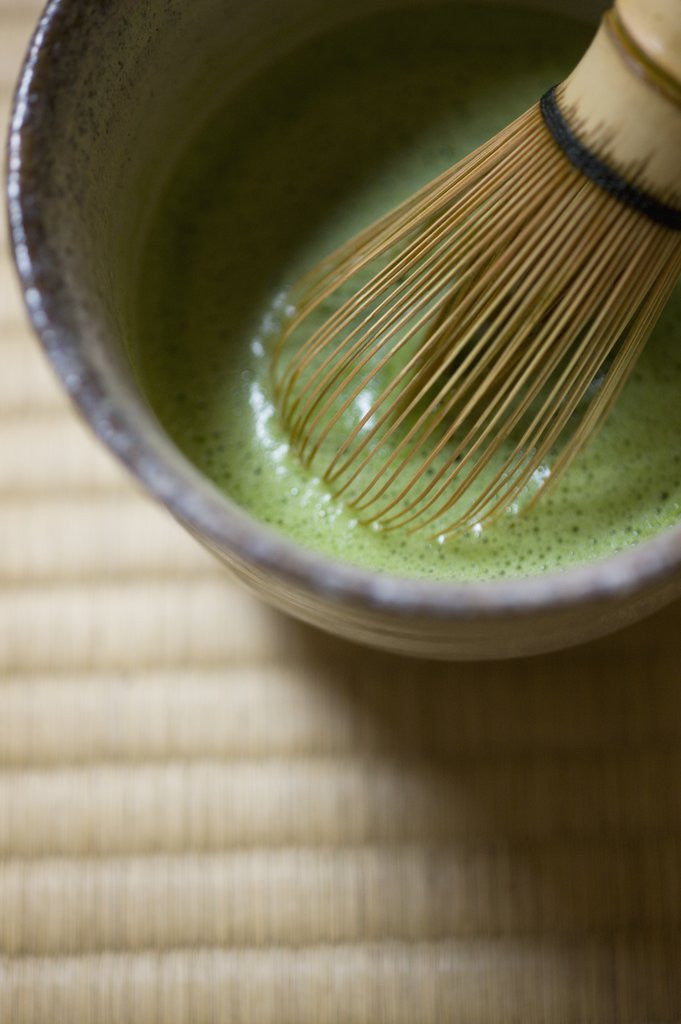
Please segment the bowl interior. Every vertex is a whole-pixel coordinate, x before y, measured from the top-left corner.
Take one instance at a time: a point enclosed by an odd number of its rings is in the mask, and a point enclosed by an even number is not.
[[[137,279],[139,254],[148,223],[148,215],[177,158],[201,120],[205,120],[261,66],[271,63],[304,41],[338,24],[380,9],[401,6],[401,0],[347,0],[341,6],[328,0],[255,0],[227,7],[216,0],[116,3],[86,11],[70,0],[51,0],[33,48],[42,50],[31,85],[30,140],[30,188],[41,194],[33,225],[29,203],[23,211],[26,227],[40,229],[40,240],[58,266],[50,290],[60,276],[62,312],[68,311],[77,329],[87,325],[87,357],[110,372],[112,362],[125,380],[126,391],[134,382],[129,373],[126,345],[132,295]],[[594,19],[604,5],[597,0],[535,0],[530,5]],[[416,3],[427,18],[428,0]]]

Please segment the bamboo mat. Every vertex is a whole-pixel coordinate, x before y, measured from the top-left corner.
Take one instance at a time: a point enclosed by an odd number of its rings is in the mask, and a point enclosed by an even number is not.
[[[681,605],[613,638],[564,654],[514,663],[456,666],[410,662],[355,649],[287,621],[249,598],[165,515],[141,495],[69,410],[26,326],[4,248],[0,280],[0,1024],[532,1024],[681,1022]],[[4,133],[11,84],[36,10],[35,0],[0,0],[0,85]]]

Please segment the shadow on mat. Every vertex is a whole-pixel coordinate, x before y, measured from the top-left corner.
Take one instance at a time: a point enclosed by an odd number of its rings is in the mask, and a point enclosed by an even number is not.
[[[566,1002],[556,1019],[638,1021],[677,1019],[681,1009],[681,718],[681,602],[616,635],[570,651],[522,660],[476,664],[419,662],[366,650],[293,625],[306,664],[315,666],[315,686],[324,687],[340,715],[346,716],[357,755],[366,758],[367,841],[417,850],[412,880],[420,895],[404,891],[390,919],[403,936],[471,944],[471,970],[494,999],[508,1006],[509,1020],[522,1019],[558,991]],[[519,957],[512,991],[505,991],[509,977],[496,969],[501,949]],[[374,789],[382,784],[395,787],[383,807]],[[445,985],[445,973],[432,975],[435,994]],[[466,1015],[465,985],[455,1004]]]

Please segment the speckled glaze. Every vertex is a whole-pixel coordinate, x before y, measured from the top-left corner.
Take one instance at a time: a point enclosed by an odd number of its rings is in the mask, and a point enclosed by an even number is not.
[[[681,526],[618,556],[557,574],[497,582],[456,584],[401,579],[336,563],[302,549],[251,519],[202,476],[168,439],[136,386],[126,353],[133,285],[149,210],[171,164],[199,116],[207,117],[251,70],[313,34],[366,10],[392,6],[393,0],[249,0],[226,7],[220,0],[51,0],[36,31],[17,91],[9,143],[8,202],[14,253],[29,315],[58,376],[99,437],[171,513],[257,594],[296,617],[349,639],[414,655],[459,659],[517,656],[562,648],[622,627],[681,594]],[[605,5],[587,0],[548,0],[538,5],[595,18]]]

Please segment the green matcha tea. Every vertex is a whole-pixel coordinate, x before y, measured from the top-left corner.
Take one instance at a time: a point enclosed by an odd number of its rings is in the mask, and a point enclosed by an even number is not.
[[[287,290],[309,266],[498,131],[568,73],[588,44],[592,28],[555,15],[507,7],[445,5],[428,9],[383,12],[313,41],[253,78],[195,136],[170,178],[149,226],[132,352],[141,383],[160,421],[187,456],[244,509],[301,544],[348,563],[409,576],[462,580],[533,574],[591,560],[624,549],[678,521],[681,511],[681,292],[678,288],[626,389],[605,426],[554,491],[525,516],[512,509],[494,525],[442,542],[421,534],[378,531],[365,526],[310,473],[301,468],[278,421],[270,390],[269,355],[287,310]]]

